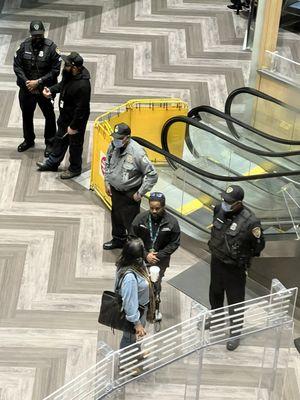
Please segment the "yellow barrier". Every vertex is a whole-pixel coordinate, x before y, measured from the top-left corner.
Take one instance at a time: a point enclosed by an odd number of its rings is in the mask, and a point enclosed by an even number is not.
[[[91,172],[91,188],[96,192],[109,208],[111,208],[111,198],[105,193],[104,176],[104,172],[107,149],[111,141],[111,134],[115,125],[122,122],[127,124],[131,128],[132,136],[137,136],[143,138],[160,147],[161,147],[161,131],[164,124],[167,120],[175,116],[182,115],[187,115],[188,109],[188,104],[178,99],[172,99],[143,99],[131,100],[124,104],[113,109],[97,118],[94,123],[93,142],[93,148]],[[185,133],[185,125],[181,123],[173,125],[172,132],[172,153],[180,157],[182,156]],[[145,149],[150,160],[155,164],[164,164],[166,161],[164,157],[150,150]]]

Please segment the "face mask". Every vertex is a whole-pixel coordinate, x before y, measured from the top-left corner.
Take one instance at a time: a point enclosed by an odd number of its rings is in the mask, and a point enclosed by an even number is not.
[[[113,142],[113,144],[115,148],[122,148],[123,146],[123,140],[121,139],[114,139]]]
[[[34,48],[42,48],[44,43],[44,38],[32,38],[32,44]]]
[[[231,212],[232,210],[232,205],[227,203],[228,202],[222,201],[221,206],[223,210],[223,211],[227,212]]]

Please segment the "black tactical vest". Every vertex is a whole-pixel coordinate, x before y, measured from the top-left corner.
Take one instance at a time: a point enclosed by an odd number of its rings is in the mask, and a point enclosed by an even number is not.
[[[31,40],[29,37],[25,42],[23,57],[23,66],[24,72],[26,76],[29,80],[35,80],[40,78],[46,74],[51,71],[52,65],[50,60],[50,56],[51,46],[54,43],[49,39],[44,39],[44,43],[43,47],[39,50],[34,50],[32,46]],[[55,81],[50,84],[56,83]]]
[[[260,226],[259,222],[253,213],[248,208],[243,208],[242,211],[230,218],[227,217],[225,213],[220,206],[215,213],[211,234],[211,238],[208,244],[212,254],[226,264],[233,264],[246,267],[249,266],[250,260],[259,250],[252,247],[255,242],[255,238],[250,236],[252,234],[249,227],[253,225],[256,221],[256,226]],[[262,237],[263,244],[262,249],[264,246],[264,242]],[[260,242],[260,238],[256,240]]]

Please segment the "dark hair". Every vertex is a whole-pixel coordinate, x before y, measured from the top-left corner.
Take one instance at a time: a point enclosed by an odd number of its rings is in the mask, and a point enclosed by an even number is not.
[[[123,268],[125,267],[134,266],[138,267],[143,266],[144,254],[144,245],[143,241],[139,238],[135,237],[130,237],[125,244],[119,257],[116,263],[117,269]]]
[[[152,201],[156,201],[160,202],[161,206],[165,206],[165,200],[166,202],[165,195],[161,192],[151,192],[149,198],[149,204]]]

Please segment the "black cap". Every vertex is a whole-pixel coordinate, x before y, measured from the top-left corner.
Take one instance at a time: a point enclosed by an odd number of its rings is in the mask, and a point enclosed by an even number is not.
[[[149,198],[149,202],[154,201],[158,201],[163,207],[165,204],[165,199],[166,201],[165,195],[161,192],[151,192]]]
[[[29,29],[31,36],[38,35],[44,35],[45,29],[43,24],[42,21],[32,21],[30,24],[30,29]]]
[[[80,67],[83,65],[83,59],[80,55],[80,54],[76,52],[72,52],[68,55],[63,55],[61,56],[63,60],[66,64],[69,64],[73,66]]]
[[[226,190],[221,192],[221,195],[224,200],[229,203],[233,203],[237,201],[242,201],[244,198],[244,191],[240,186],[236,185],[230,185]]]
[[[127,136],[131,134],[131,130],[129,126],[128,125],[124,123],[120,123],[115,125],[114,130],[112,134],[113,138],[117,139],[121,139],[125,136]]]

